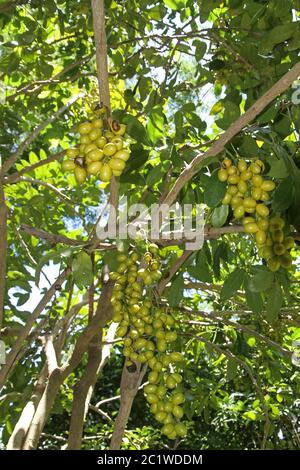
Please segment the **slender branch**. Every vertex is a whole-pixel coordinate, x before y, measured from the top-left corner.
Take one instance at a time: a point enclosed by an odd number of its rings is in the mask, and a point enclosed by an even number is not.
[[[18,148],[4,163],[1,169],[0,174],[0,180],[2,180],[6,174],[10,169],[18,160],[22,155],[27,148],[47,126],[53,122],[62,114],[72,106],[82,95],[81,93],[70,99],[67,104],[66,104],[60,108],[47,119],[37,126],[35,130],[22,142]]]
[[[96,54],[97,72],[99,91],[100,99],[104,106],[106,106],[109,116],[111,112],[109,87],[108,70],[107,48],[105,26],[105,21],[104,0],[92,0],[91,3],[92,7],[94,36],[95,40]]]
[[[4,191],[2,186],[0,186],[0,331],[2,326],[4,315],[4,300],[5,296],[6,274],[6,268],[7,246],[7,220],[8,212],[6,204]]]
[[[282,94],[297,78],[300,74],[300,61],[295,66],[280,79],[241,116],[238,120],[233,123],[207,151],[195,157],[192,161],[181,173],[163,202],[170,207],[176,199],[178,194],[183,187],[197,172],[199,168],[199,165],[209,158],[217,155],[224,150],[225,145],[248,124],[254,120],[274,99]]]

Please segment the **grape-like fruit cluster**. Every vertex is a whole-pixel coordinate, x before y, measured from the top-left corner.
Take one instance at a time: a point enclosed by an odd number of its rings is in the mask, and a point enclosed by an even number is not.
[[[292,237],[286,235],[283,230],[285,224],[284,220],[277,215],[270,219],[270,211],[265,202],[270,200],[270,193],[274,190],[276,186],[275,182],[270,179],[265,179],[261,174],[264,170],[264,164],[262,160],[257,160],[248,164],[245,160],[240,159],[235,167],[231,159],[227,158],[223,162],[222,167],[218,172],[218,179],[223,182],[227,182],[227,191],[221,203],[231,206],[235,219],[242,219],[245,232],[254,235],[258,249],[259,255],[266,260],[270,270],[277,271],[281,266],[287,269],[291,266],[292,260],[289,251],[294,245],[294,241]]]
[[[78,146],[67,149],[66,153],[67,159],[62,162],[62,169],[65,171],[73,171],[77,182],[81,185],[89,175],[95,175],[104,182],[110,181],[112,175],[120,176],[122,173],[130,156],[129,149],[124,147],[124,142],[123,137],[126,130],[126,126],[110,119],[104,119],[100,117],[81,123],[78,127],[78,131],[80,135],[80,142]]]
[[[117,270],[110,273],[111,279],[115,281],[112,298],[113,312],[113,321],[118,322],[119,326],[117,332],[118,337],[123,337],[124,344],[123,353],[126,359],[126,367],[134,367],[134,362],[138,361],[149,366],[151,370],[148,376],[149,383],[144,388],[145,396],[157,421],[163,425],[162,432],[170,439],[174,439],[178,436],[182,437],[186,436],[186,427],[180,420],[184,414],[182,406],[185,400],[182,384],[182,376],[178,370],[178,365],[183,359],[181,353],[176,351],[170,351],[169,344],[177,340],[177,334],[174,328],[175,321],[172,315],[157,307],[150,297],[151,287],[147,293],[147,286],[152,286],[162,277],[159,268],[160,263],[157,245],[149,245],[148,250],[142,258],[135,252],[129,255],[119,254],[117,259],[119,263]]]

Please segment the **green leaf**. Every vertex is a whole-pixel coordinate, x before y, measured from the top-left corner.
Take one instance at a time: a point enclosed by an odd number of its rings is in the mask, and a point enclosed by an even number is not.
[[[221,128],[225,130],[226,129],[234,122],[239,118],[240,114],[240,109],[238,105],[230,101],[225,101],[225,108],[223,117],[217,121],[217,125]]]
[[[162,168],[162,164],[160,164],[156,166],[151,168],[151,169],[148,173],[146,178],[146,182],[147,186],[151,188],[154,184],[161,180],[161,179],[163,175]]]
[[[211,219],[211,223],[213,227],[222,227],[225,223],[228,217],[229,211],[229,206],[227,205],[222,205],[220,206],[215,208],[212,213]]]
[[[157,106],[152,109],[152,110],[149,115],[147,127],[147,131],[150,139],[153,143],[154,145],[164,134],[164,128],[166,119],[161,107]]]
[[[267,267],[263,266],[260,266],[256,268],[256,272],[252,278],[249,281],[247,285],[249,290],[254,293],[258,292],[262,292],[270,288],[274,280],[274,275]]]
[[[229,275],[225,281],[220,295],[221,300],[224,301],[232,297],[238,290],[242,285],[243,284],[245,272],[242,269],[238,268],[231,273]]]
[[[249,281],[248,281],[245,286],[245,292],[247,304],[252,311],[257,315],[258,315],[262,312],[263,306],[263,299],[261,293],[257,292],[253,292],[253,291],[249,289]]]
[[[287,209],[292,205],[294,197],[294,187],[290,177],[288,177],[282,181],[276,189],[274,193],[272,207],[275,213],[276,212],[282,212]]]
[[[232,380],[236,377],[237,373],[238,365],[236,360],[232,359],[228,359],[227,363],[226,376],[226,380],[228,381]]]
[[[147,135],[146,130],[140,121],[135,117],[131,115],[126,115],[122,120],[127,126],[125,131],[139,143],[143,143],[146,145],[150,145],[149,140]]]
[[[205,54],[207,49],[207,45],[205,42],[197,40],[198,41],[194,41],[193,46],[195,46],[195,57],[197,61],[200,61],[203,57]]]
[[[179,274],[176,278],[172,280],[172,283],[167,295],[167,297],[169,301],[170,306],[173,307],[178,306],[179,303],[183,296],[184,286],[184,282],[183,275]]]
[[[266,317],[269,322],[272,323],[278,319],[278,316],[283,303],[283,299],[282,290],[278,282],[274,282],[272,286],[268,291],[266,294],[267,299],[266,310]]]
[[[176,11],[178,9],[182,6],[182,4],[181,0],[163,0],[163,2],[167,7],[171,8],[171,9]]]
[[[226,191],[226,183],[220,182],[217,175],[217,171],[212,174],[210,178],[203,180],[204,192],[204,203],[211,207],[215,207],[220,203],[224,196]]]
[[[72,271],[75,281],[78,286],[90,286],[93,281],[93,271],[91,258],[86,252],[82,251],[73,259],[72,266]]]

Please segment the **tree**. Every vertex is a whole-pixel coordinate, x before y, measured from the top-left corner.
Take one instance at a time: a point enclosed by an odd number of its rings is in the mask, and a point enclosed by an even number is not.
[[[298,448],[297,395],[299,388],[299,295],[298,250],[300,225],[299,212],[299,89],[292,87],[300,74],[299,51],[299,1],[219,0],[109,1],[48,0],[42,4],[33,0],[26,2],[4,2],[0,3],[2,52],[0,58],[1,121],[5,130],[0,141],[2,157],[0,197],[0,330],[8,354],[0,370],[2,445],[8,449],[65,448],[206,448]],[[188,250],[184,239],[152,238],[142,230],[136,239],[97,238],[97,228],[101,211],[110,203],[109,222],[125,195],[129,206],[142,201],[148,209],[155,204],[202,204],[205,212],[204,247]],[[86,178],[64,170],[85,164],[71,162],[69,148],[79,148],[78,124],[97,120],[108,127],[113,139],[125,129],[131,157],[108,179],[101,172]],[[155,345],[153,355],[132,350],[132,335],[126,345],[124,338],[131,330],[122,331],[123,312],[134,318],[131,284],[136,283],[137,312],[144,306],[138,337]],[[171,411],[153,407],[158,400],[156,375],[170,384],[168,394],[177,394],[179,412],[168,422]],[[172,368],[162,363],[163,373],[148,364],[152,356],[162,358],[174,352],[183,354]],[[134,281],[128,281],[133,264],[139,270]],[[189,435],[175,421],[181,414]],[[149,317],[149,333],[145,332],[145,317]],[[122,315],[116,305],[121,299]],[[162,387],[160,401],[166,396]]]

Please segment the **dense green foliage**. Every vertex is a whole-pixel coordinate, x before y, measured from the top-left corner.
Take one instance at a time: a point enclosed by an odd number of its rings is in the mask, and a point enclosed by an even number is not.
[[[189,431],[185,440],[172,442],[162,437],[140,390],[135,400],[121,448],[161,448],[256,449],[261,448],[294,449],[299,447],[299,406],[300,374],[297,342],[300,338],[299,301],[300,164],[299,143],[300,106],[292,102],[293,88],[289,88],[231,140],[223,152],[204,161],[197,173],[182,189],[177,198],[178,203],[205,204],[205,221],[220,233],[207,238],[202,249],[192,253],[172,279],[163,295],[171,307],[180,333],[174,347],[184,353],[185,418]],[[38,317],[29,336],[22,343],[22,348],[0,397],[0,424],[4,449],[46,359],[38,336],[52,333],[71,307],[79,303],[93,281],[98,280],[94,294],[97,299],[102,289],[101,271],[106,263],[113,270],[116,266],[116,250],[90,250],[88,238],[110,194],[110,185],[92,177],[82,185],[77,185],[73,174],[61,172],[62,156],[44,165],[33,165],[77,143],[76,125],[90,116],[89,103],[96,100],[97,77],[91,6],[88,0],[0,1],[0,117],[3,131],[0,136],[0,150],[3,164],[38,125],[49,119],[49,123],[23,151],[3,185],[8,209],[8,244],[6,298],[2,333],[8,352],[49,285],[66,266],[71,266],[71,274]],[[131,144],[131,155],[120,178],[120,196],[126,195],[130,204],[142,201],[148,206],[158,202],[183,169],[200,151],[204,151],[264,93],[298,62],[300,49],[299,0],[165,0],[160,2],[129,0],[119,2],[107,0],[105,4],[111,98],[114,117],[126,125]],[[266,177],[275,179],[276,187],[268,204],[272,214],[280,213],[297,242],[291,253],[293,264],[291,269],[271,272],[260,256],[251,236],[241,232],[230,207],[221,205],[227,186],[216,177],[224,157],[264,160]],[[87,361],[85,354],[78,367],[68,376],[60,390],[39,443],[39,448],[56,449],[65,444],[69,428],[74,386],[83,374]],[[91,404],[118,395],[123,364],[122,342],[113,345],[109,362],[98,378]],[[84,429],[83,449],[108,449],[114,422],[89,409]],[[88,322],[88,306],[86,301],[68,327],[60,360],[67,360]],[[160,252],[164,277],[184,251],[184,245],[162,246]],[[80,243],[74,244],[35,234],[28,227],[65,236]],[[113,420],[117,415],[119,400],[101,405],[101,409]],[[51,117],[71,99],[75,101],[51,122]],[[233,233],[225,233],[228,226],[237,226]]]

